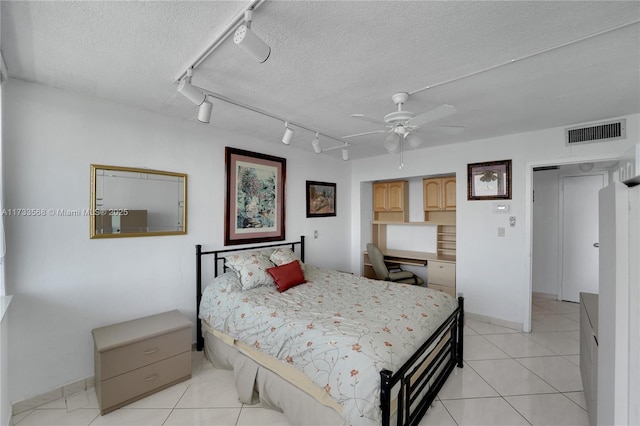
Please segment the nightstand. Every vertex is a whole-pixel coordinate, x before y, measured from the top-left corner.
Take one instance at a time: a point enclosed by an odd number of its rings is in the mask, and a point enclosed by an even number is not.
[[[118,408],[182,381],[191,378],[191,334],[192,322],[178,311],[175,310],[159,314],[98,328],[92,330],[95,352],[95,388],[101,414],[105,414]]]

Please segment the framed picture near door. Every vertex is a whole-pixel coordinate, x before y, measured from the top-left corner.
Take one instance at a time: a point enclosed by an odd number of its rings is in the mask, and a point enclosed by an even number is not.
[[[225,152],[226,176],[225,225],[225,245],[245,244],[272,241],[285,240],[285,195],[286,159],[264,154],[226,147]]]
[[[512,160],[497,161],[480,163],[468,164],[468,200],[491,200],[512,199],[511,180],[511,166]]]
[[[313,181],[306,181],[306,217],[325,217],[336,216],[336,183],[321,182]]]

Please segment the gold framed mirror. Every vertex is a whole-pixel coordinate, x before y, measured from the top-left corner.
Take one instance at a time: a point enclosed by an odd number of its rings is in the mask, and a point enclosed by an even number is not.
[[[91,164],[90,224],[90,238],[114,238],[187,234],[187,174],[155,170],[126,167]]]

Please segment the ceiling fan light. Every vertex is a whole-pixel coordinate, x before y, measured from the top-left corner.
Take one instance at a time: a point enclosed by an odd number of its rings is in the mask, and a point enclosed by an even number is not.
[[[397,153],[399,152],[400,144],[400,138],[397,134],[393,133],[392,133],[385,139],[384,144],[385,147],[389,153]]]
[[[342,149],[342,157],[344,161],[348,161],[349,159],[349,150],[345,148],[346,149]]]
[[[198,89],[185,80],[183,79],[179,84],[177,89],[179,93],[180,93],[192,102],[197,105],[201,105],[205,101],[206,95]]]
[[[418,148],[422,143],[422,142],[421,138],[414,134],[409,134],[406,138],[407,143],[408,143],[411,148]]]
[[[201,122],[204,123],[209,123],[210,121],[211,116],[212,112],[212,103],[208,101],[205,100],[199,107],[197,119]]]

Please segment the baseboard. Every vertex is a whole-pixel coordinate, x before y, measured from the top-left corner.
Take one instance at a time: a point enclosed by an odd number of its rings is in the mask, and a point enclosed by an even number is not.
[[[471,319],[479,321],[512,329],[519,331],[523,331],[523,324],[521,323],[513,322],[491,317],[472,313],[465,312],[465,317]]]
[[[542,299],[557,300],[559,300],[557,294],[542,293],[538,292],[533,292],[532,295],[538,297]]]
[[[76,381],[40,395],[35,396],[16,403],[12,404],[11,416],[36,408],[40,406],[64,397],[93,388],[95,385],[95,380],[94,375],[86,378]]]

